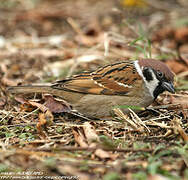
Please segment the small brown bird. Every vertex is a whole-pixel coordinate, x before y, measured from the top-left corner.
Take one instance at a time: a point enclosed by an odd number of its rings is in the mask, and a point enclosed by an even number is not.
[[[9,87],[8,91],[12,93],[29,93],[33,92],[38,93],[48,93],[59,96],[61,97],[72,105],[74,109],[86,116],[91,117],[100,118],[109,117],[114,106],[122,106],[120,105],[132,106],[147,107],[156,99],[158,95],[166,90],[170,92],[174,93],[174,87],[173,85],[174,75],[170,69],[163,62],[151,59],[141,59],[143,60],[127,61],[113,64],[102,67],[95,71],[91,72],[87,72],[71,77],[71,78],[59,81],[47,86],[17,86]],[[124,112],[128,112],[128,109],[123,109]]]

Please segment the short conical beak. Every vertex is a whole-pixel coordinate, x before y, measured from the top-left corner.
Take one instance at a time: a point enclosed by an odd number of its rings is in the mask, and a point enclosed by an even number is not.
[[[162,85],[163,88],[168,91],[172,93],[175,93],[175,89],[173,83],[167,82],[163,82]]]

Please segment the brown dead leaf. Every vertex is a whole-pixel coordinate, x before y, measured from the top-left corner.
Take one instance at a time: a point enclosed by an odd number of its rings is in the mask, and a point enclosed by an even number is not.
[[[163,28],[158,31],[153,35],[152,40],[153,41],[160,41],[164,39],[172,39],[174,36],[175,31],[174,30],[172,27],[166,27],[164,28]]]
[[[29,112],[31,112],[36,108],[33,106],[29,103],[24,103],[20,105],[20,111]]]
[[[17,80],[13,79],[15,80],[10,79],[5,76],[4,77],[3,76],[1,80],[2,84],[3,84],[7,86],[16,86],[20,81],[21,80]]]
[[[21,103],[20,108],[21,111],[28,112],[32,112],[35,108],[35,106],[34,106],[26,100],[21,96],[15,96],[15,100],[20,103]]]
[[[177,42],[183,43],[187,43],[188,41],[188,27],[182,27],[177,29],[176,28],[175,34],[175,38]]]
[[[156,175],[151,175],[147,178],[150,180],[168,180],[170,179],[166,177],[159,174],[154,174]]]
[[[103,159],[111,159],[110,153],[106,151],[105,151],[102,149],[98,149],[95,151],[95,155],[100,158]]]
[[[188,142],[188,136],[184,130],[182,129],[181,124],[180,126],[181,120],[179,119],[180,118],[174,117],[173,121],[174,125],[175,132],[177,130],[181,136],[184,141],[187,142]]]
[[[52,113],[48,110],[44,113],[40,113],[39,116],[39,120],[36,127],[37,127],[37,129],[38,133],[44,137],[45,136],[43,130],[45,130],[47,126],[50,126],[53,122],[54,117],[53,117]]]
[[[22,97],[23,96],[15,96],[14,99],[18,102],[22,104],[27,103],[29,102]]]
[[[180,56],[182,59],[187,65],[188,67],[188,44],[186,44],[182,45],[179,49],[179,52]]]
[[[159,103],[165,105],[169,104],[172,105],[177,105],[174,107],[178,107],[176,109],[181,111],[186,119],[187,116],[188,118],[188,93],[187,95],[185,90],[184,93],[185,94],[165,94],[159,95],[161,96],[157,99],[160,100],[157,102],[161,102]]]
[[[6,99],[4,98],[0,98],[0,109],[3,109],[6,104]]]
[[[40,103],[32,101],[33,100],[29,100],[29,101],[24,99],[22,96],[16,96],[15,99],[17,102],[21,103],[20,107],[21,109],[21,111],[31,112],[32,111],[36,108],[39,108],[42,112],[46,112],[48,109],[46,106]]]
[[[168,60],[166,63],[175,74],[177,74],[181,72],[184,72],[188,70],[188,66],[186,66],[182,63],[180,61],[174,60]]]
[[[80,43],[84,44],[85,45],[90,47],[97,44],[102,42],[104,38],[104,36],[102,32],[101,34],[99,34],[96,38],[95,36],[93,37],[82,35],[77,35],[76,38],[77,42]]]
[[[44,97],[45,101],[45,105],[51,112],[58,113],[65,112],[69,112],[71,111],[71,107],[68,103],[63,100],[56,99],[51,95],[45,95]]]
[[[188,94],[165,94],[167,95],[163,94],[162,94],[160,98],[161,99],[163,104],[180,104],[182,107],[183,108],[187,109],[188,107]]]
[[[98,23],[98,21],[93,19],[88,27],[88,28],[84,34],[83,30],[80,27],[78,23],[72,18],[68,18],[68,22],[72,27],[77,34],[76,38],[75,38],[78,43],[80,44],[80,43],[85,45],[88,46],[92,46],[101,42],[103,42],[104,37],[104,33],[102,32],[101,31],[100,27]]]
[[[3,73],[3,77],[1,77],[1,80],[2,84],[6,85],[7,86],[16,86],[21,80],[18,79],[14,79],[14,80],[10,78],[15,72],[16,71],[17,71],[19,66],[17,65],[12,65],[12,66],[8,68],[6,64],[4,63],[3,62],[0,66],[0,72],[1,70],[4,74]]]
[[[45,22],[45,20],[56,18],[60,18],[66,16],[66,12],[58,9],[56,8],[55,10],[52,6],[50,9],[46,7],[39,7],[41,8],[37,8],[32,10],[28,10],[19,14],[18,13],[16,17],[15,18],[16,23],[18,21],[32,21],[36,23],[42,23],[42,21]]]
[[[84,136],[81,131],[77,128],[74,128],[73,130],[73,134],[76,142],[82,147],[88,147],[88,145]]]
[[[95,131],[93,126],[89,123],[88,122],[84,123],[85,126],[83,128],[83,130],[78,128],[74,128],[73,130],[73,134],[76,142],[82,147],[87,148],[94,148],[94,150],[97,146],[97,145],[96,141],[99,141],[99,138]],[[96,156],[100,158],[101,159],[113,159],[117,157],[115,156],[111,153],[99,148],[97,148],[94,153],[93,156]],[[94,141],[96,142],[93,142]]]
[[[188,109],[188,95],[172,95],[171,102],[173,104],[181,104],[183,109]]]
[[[86,122],[85,121],[83,128],[84,133],[86,138],[89,145],[89,147],[93,147],[93,148],[97,147],[98,144],[96,143],[99,142],[99,138],[97,134],[93,125],[90,124],[92,123]],[[100,158],[101,159],[113,159],[116,157],[114,156],[113,155],[113,154],[102,149],[99,148],[95,150],[94,155]]]
[[[15,99],[17,101],[22,104],[21,106],[23,110],[28,111],[27,108],[30,107],[35,107],[39,108],[42,112],[46,112],[48,110],[55,113],[68,112],[72,111],[71,110],[71,109],[70,105],[63,100],[56,99],[52,96],[50,95],[46,95],[44,96],[45,102],[45,104],[43,104],[30,100],[28,101],[24,99],[24,98],[20,96],[16,96]]]
[[[53,116],[51,111],[44,105],[40,103],[31,101],[30,99],[30,101],[26,101],[24,98],[20,97],[16,97],[16,100],[21,103],[20,107],[22,111],[27,111],[32,112],[36,106],[38,108],[44,113],[40,113],[38,117],[38,122],[36,126],[39,134],[43,136],[44,138],[45,136],[45,135],[43,131],[43,130],[47,128],[46,127],[51,125],[53,122],[54,117]]]
[[[31,105],[36,107],[40,109],[41,111],[45,113],[48,109],[46,106],[40,103],[32,101],[28,101]]]
[[[91,144],[93,142],[98,142],[99,140],[99,138],[95,130],[94,126],[92,126],[89,122],[85,122],[83,128],[85,136],[89,144]]]

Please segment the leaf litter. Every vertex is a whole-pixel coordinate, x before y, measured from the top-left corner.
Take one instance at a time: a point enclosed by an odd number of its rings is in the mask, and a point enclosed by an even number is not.
[[[0,93],[0,119],[1,124],[0,133],[0,169],[1,173],[10,172],[17,176],[16,172],[39,171],[49,176],[70,176],[76,179],[107,179],[111,178],[118,179],[162,179],[166,178],[187,179],[187,164],[188,118],[187,96],[188,92],[187,37],[187,21],[180,20],[185,18],[187,3],[183,1],[175,1],[169,4],[164,2],[152,1],[125,1],[119,2],[111,0],[97,1],[86,1],[82,0],[74,1],[41,1],[37,2],[17,1],[13,5],[9,0],[0,7],[0,21],[2,25],[0,29],[1,34],[0,41],[0,56],[1,60],[0,69],[1,86]],[[107,120],[98,120],[84,119],[81,115],[71,114],[71,106],[58,97],[46,94],[31,94],[13,95],[7,94],[5,87],[20,84],[49,83],[86,70],[91,71],[103,65],[129,59],[137,59],[151,56],[168,64],[176,74],[176,95],[164,93],[149,107],[140,113],[135,113],[134,109],[130,109],[130,115],[123,114],[119,108],[115,110],[116,117],[112,117]]]

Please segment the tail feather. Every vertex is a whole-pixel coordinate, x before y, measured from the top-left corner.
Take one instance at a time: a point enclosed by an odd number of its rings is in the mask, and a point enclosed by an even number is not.
[[[73,93],[69,91],[66,91],[62,89],[58,89],[51,87],[53,86],[47,85],[28,85],[24,86],[11,86],[7,88],[7,91],[13,94],[24,93],[47,93],[61,97],[66,101],[72,104],[77,103],[84,95],[85,94],[77,93]]]
[[[15,94],[20,93],[35,93],[33,92],[40,93],[50,93],[52,89],[50,86],[34,86],[28,85],[26,86],[11,86],[7,88],[8,92]]]

